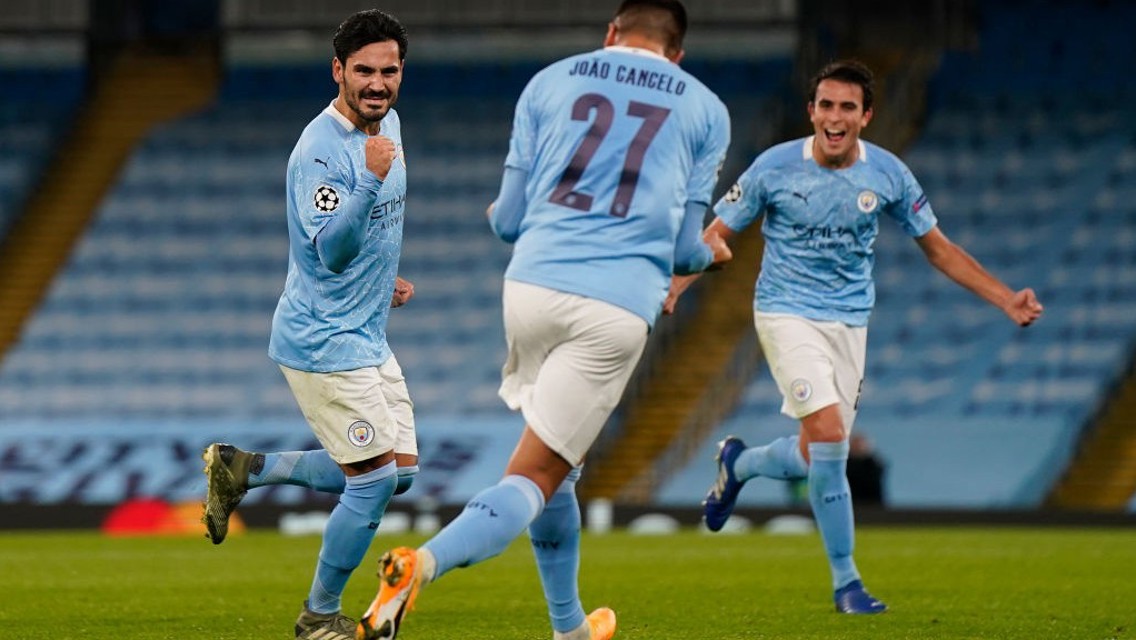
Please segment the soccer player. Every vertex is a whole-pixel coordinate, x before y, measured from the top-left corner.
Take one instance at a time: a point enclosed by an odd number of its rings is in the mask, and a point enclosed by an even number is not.
[[[604,607],[586,616],[577,589],[580,517],[575,487],[585,455],[621,396],[664,301],[672,273],[694,273],[731,257],[723,241],[707,247],[700,238],[701,222],[729,142],[729,118],[725,106],[709,89],[678,66],[687,22],[684,6],[676,0],[625,0],[608,27],[603,49],[568,57],[543,69],[528,83],[516,106],[511,142],[499,195],[488,211],[492,228],[504,241],[516,243],[504,284],[503,303],[508,353],[499,394],[510,408],[521,411],[527,423],[500,482],[473,497],[460,515],[419,549],[397,548],[384,555],[379,565],[380,591],[360,623],[359,638],[394,638],[420,588],[455,568],[474,564],[496,555],[528,528],[556,640],[607,640],[615,631],[615,613]]]
[[[297,639],[353,640],[357,622],[340,613],[343,587],[366,553],[387,505],[400,483],[407,488],[418,460],[412,408],[405,381],[385,336],[389,308],[405,303],[413,294],[413,285],[396,276],[401,249],[406,182],[399,117],[395,110],[407,47],[407,32],[395,18],[374,9],[349,16],[333,36],[332,74],[339,94],[303,131],[291,155],[287,171],[287,205],[290,246],[287,280],[273,319],[269,355],[280,367],[323,450],[255,455],[217,442],[204,453],[208,481],[205,522],[214,544],[224,539],[230,514],[250,487],[288,483],[341,494],[328,522],[309,596],[294,627]]]
[[[887,610],[885,605],[865,590],[853,559],[853,512],[845,469],[865,365],[866,325],[874,302],[873,247],[881,214],[894,219],[915,241],[935,268],[1003,311],[1014,322],[1024,327],[1038,318],[1043,310],[1031,289],[1010,290],[942,232],[924,193],[907,167],[891,153],[859,138],[872,117],[873,75],[867,67],[855,61],[837,61],[823,68],[814,78],[807,108],[815,132],[812,136],[776,145],[759,156],[714,208],[716,216],[704,233],[709,240],[729,240],[763,214],[764,254],[754,302],[756,330],[765,356],[783,398],[782,412],[800,421],[799,435],[778,439],[765,446],[749,448],[733,435],[722,442],[717,456],[718,476],[703,505],[706,524],[712,531],[720,530],[734,508],[739,491],[747,480],[760,476],[785,480],[808,478],[808,497],[829,559],[837,612],[869,615]],[[666,306],[669,310],[694,277],[676,277]]]

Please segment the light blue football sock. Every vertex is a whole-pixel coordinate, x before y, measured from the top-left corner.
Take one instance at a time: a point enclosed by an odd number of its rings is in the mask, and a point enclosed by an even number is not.
[[[283,452],[263,454],[265,460],[260,473],[249,473],[249,488],[266,485],[287,484],[306,487],[323,492],[339,494],[343,493],[345,486],[345,473],[330,456],[326,450],[317,450]]]
[[[765,446],[746,448],[735,460],[733,471],[737,479],[744,482],[758,476],[762,476],[773,479],[788,480],[805,478],[808,474],[808,465],[800,451],[799,438],[797,435],[777,439]]]
[[[536,517],[544,507],[544,499],[540,488],[528,478],[518,475],[507,475],[495,485],[481,491],[469,501],[462,512],[431,539],[423,545],[436,559],[435,579],[454,568],[472,565],[501,553]]]
[[[579,628],[586,619],[578,590],[579,551],[581,520],[579,504],[575,492],[576,483],[580,476],[580,468],[572,470],[550,499],[544,509],[529,526],[530,537],[549,611],[553,631],[565,633]]]
[[[846,475],[846,466],[849,449],[848,441],[838,442],[815,442],[808,445],[811,460],[808,477],[808,489],[811,506],[828,556],[835,590],[860,577],[852,556],[854,547],[854,519],[850,490]]]
[[[394,492],[396,496],[406,493],[411,487],[415,478],[419,471],[417,464],[412,466],[402,466],[398,467],[397,476],[397,485]]]
[[[382,516],[396,485],[396,464],[393,462],[359,476],[346,477],[346,486],[326,525],[318,563],[307,604],[310,610],[317,613],[334,613],[341,609],[340,599],[347,580],[364,557],[374,537]]]

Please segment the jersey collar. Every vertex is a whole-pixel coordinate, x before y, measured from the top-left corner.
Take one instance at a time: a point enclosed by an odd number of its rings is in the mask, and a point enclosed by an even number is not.
[[[328,114],[338,122],[345,130],[349,132],[356,129],[355,125],[345,116],[335,108],[335,100],[334,98],[324,110],[324,113]]]
[[[813,153],[813,147],[815,135],[806,138],[804,141],[802,158],[805,160],[815,160]],[[863,139],[857,140],[858,148],[858,162],[866,162],[867,160],[866,146]]]
[[[655,58],[670,62],[667,58],[653,51],[645,49],[620,45],[611,45],[604,48],[605,51],[614,51],[635,54]]]

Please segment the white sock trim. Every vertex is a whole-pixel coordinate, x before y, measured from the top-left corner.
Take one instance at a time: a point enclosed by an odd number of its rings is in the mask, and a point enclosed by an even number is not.
[[[530,479],[524,476],[514,474],[503,477],[499,484],[504,485],[510,485],[516,487],[525,497],[529,505],[531,514],[531,518],[535,518],[543,509],[545,505],[545,501],[542,490]]]
[[[417,549],[418,562],[421,564],[421,580],[423,586],[434,580],[437,567],[436,557],[425,547],[421,547]]]
[[[553,640],[590,640],[591,636],[590,627],[586,619],[581,625],[581,626],[569,632],[562,632],[554,631]]]

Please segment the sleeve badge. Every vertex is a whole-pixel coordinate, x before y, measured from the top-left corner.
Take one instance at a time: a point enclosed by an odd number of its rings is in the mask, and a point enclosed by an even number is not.
[[[325,185],[321,185],[316,189],[313,200],[317,210],[323,212],[331,212],[337,209],[340,203],[340,198],[338,194],[332,187]]]

